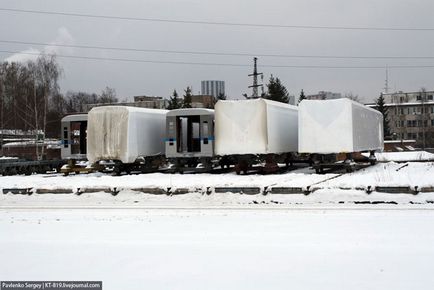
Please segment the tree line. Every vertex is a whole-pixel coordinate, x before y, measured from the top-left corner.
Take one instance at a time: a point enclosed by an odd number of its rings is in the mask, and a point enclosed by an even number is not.
[[[60,138],[60,120],[64,115],[86,111],[86,105],[97,103],[113,103],[118,101],[115,90],[108,87],[103,90],[100,94],[70,91],[63,95],[60,91],[59,82],[63,72],[54,55],[41,55],[34,61],[29,61],[25,63],[7,62],[0,64],[0,130],[10,130],[26,132],[29,134],[42,135],[42,138]]]

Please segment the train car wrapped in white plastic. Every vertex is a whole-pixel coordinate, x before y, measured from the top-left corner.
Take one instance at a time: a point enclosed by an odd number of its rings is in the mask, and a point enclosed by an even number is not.
[[[346,98],[331,100],[303,100],[299,106],[299,153],[316,153],[320,154],[341,153],[348,153],[368,151],[383,150],[384,145],[383,134],[383,115],[378,111]]]
[[[88,160],[92,163],[100,161],[113,161],[117,165],[114,170],[118,173],[125,170],[128,174],[131,170],[142,170],[152,168],[159,168],[155,160],[163,159],[165,150],[164,137],[165,139],[166,117],[167,110],[150,109],[144,108],[121,106],[103,106],[93,108],[88,115],[88,128],[87,154]]]
[[[298,107],[264,99],[250,99],[252,100],[230,101],[218,101],[215,108],[215,155],[222,156],[225,160],[224,156],[235,156],[237,160],[244,160],[241,170],[246,171],[247,163],[251,163],[247,157],[251,160],[252,156],[259,157],[264,160],[264,156],[279,155],[298,151]]]

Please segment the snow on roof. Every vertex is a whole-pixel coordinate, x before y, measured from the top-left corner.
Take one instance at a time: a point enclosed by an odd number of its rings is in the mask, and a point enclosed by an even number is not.
[[[397,143],[397,144],[406,143],[414,143],[417,141],[415,140],[410,139],[406,140],[384,140],[384,143],[392,144]]]
[[[214,110],[210,109],[200,108],[186,108],[182,109],[177,109],[169,111],[166,116],[186,116],[205,115],[214,115]]]
[[[133,112],[145,112],[149,114],[165,114],[169,111],[168,110],[160,109],[155,109],[138,107],[126,106],[99,106],[101,107],[96,107],[92,108],[90,112],[95,111],[100,111],[115,110]]]
[[[430,101],[428,102],[412,102],[394,103],[386,103],[385,105],[386,107],[401,106],[412,106],[429,105],[434,104],[434,101]]]
[[[61,122],[70,122],[83,121],[87,121],[88,118],[87,114],[75,114],[73,115],[69,115],[62,118]]]
[[[4,148],[11,147],[23,147],[35,145],[35,141],[33,139],[32,141],[18,142],[14,142],[8,143],[3,145]],[[49,145],[59,145],[61,144],[60,141],[56,140],[45,140],[45,142],[39,141],[36,143],[39,145],[44,145],[42,144]]]
[[[10,160],[19,159],[16,157],[12,157],[4,156],[0,156],[0,160]]]

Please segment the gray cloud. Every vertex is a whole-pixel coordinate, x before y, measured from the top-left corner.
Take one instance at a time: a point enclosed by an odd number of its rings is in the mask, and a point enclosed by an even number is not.
[[[56,38],[47,45],[42,48],[42,50],[31,47],[23,50],[8,57],[4,59],[4,61],[11,62],[24,62],[29,61],[36,60],[41,53],[48,54],[73,54],[73,48],[69,47],[63,47],[58,45],[70,45],[74,44],[74,39],[67,29],[64,27],[60,27],[57,32]]]
[[[433,55],[434,32],[388,31],[349,31],[238,27],[94,19],[61,16],[39,15],[0,12],[0,38],[28,41],[51,42],[58,37],[58,27],[64,27],[73,38],[60,40],[76,44],[158,49],[284,54],[313,55],[359,55],[410,56]],[[138,17],[250,23],[265,23],[305,25],[390,27],[412,27],[433,28],[431,15],[434,10],[434,2],[429,0],[370,0],[360,1],[338,0],[277,0],[261,1],[257,0],[185,1],[161,0],[142,0],[117,1],[113,0],[73,1],[30,1],[4,0],[0,6],[27,9]],[[107,86],[115,87],[121,98],[141,94],[169,96],[174,88],[181,91],[190,84],[196,93],[203,79],[217,79],[226,81],[227,94],[232,98],[240,98],[242,93],[249,92],[251,67],[200,66],[80,60],[58,58],[65,74],[61,84],[63,90],[77,90],[98,91]],[[308,94],[322,90],[358,94],[363,100],[371,100],[379,95],[384,86],[385,69],[317,69],[295,68],[268,68],[263,65],[381,66],[434,64],[434,60],[364,60],[308,59],[261,57],[259,61],[259,70],[265,74],[266,81],[271,74],[280,78],[291,94],[298,95],[302,88]],[[252,56],[209,56],[75,49],[71,52],[62,50],[62,54],[168,61],[252,64]],[[432,75],[433,69],[389,69],[391,89],[415,91],[423,86],[434,90]],[[0,44],[1,49],[22,51],[30,48],[24,46]],[[52,49],[61,54],[56,48],[32,47],[36,50]],[[3,59],[12,56],[5,54],[0,54]]]

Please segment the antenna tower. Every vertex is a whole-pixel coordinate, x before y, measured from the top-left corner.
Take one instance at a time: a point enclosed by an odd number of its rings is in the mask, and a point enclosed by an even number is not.
[[[247,88],[253,88],[252,96],[249,98],[255,99],[259,97],[258,94],[258,87],[262,87],[262,92],[263,90],[263,86],[261,83],[259,86],[258,81],[258,76],[260,75],[262,79],[263,77],[263,73],[258,73],[257,70],[257,57],[254,57],[254,69],[253,74],[249,74],[248,76],[252,76],[253,78],[253,85],[252,85]]]

